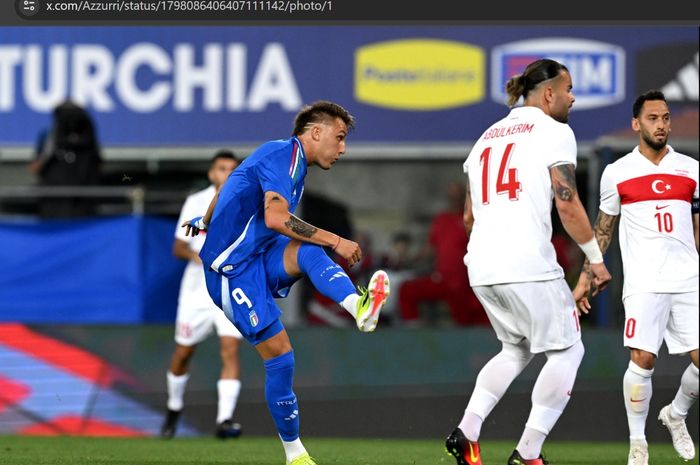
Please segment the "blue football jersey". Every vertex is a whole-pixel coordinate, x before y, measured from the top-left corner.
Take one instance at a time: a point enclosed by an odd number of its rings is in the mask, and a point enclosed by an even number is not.
[[[221,189],[216,207],[207,230],[206,240],[200,253],[205,269],[211,269],[228,276],[235,275],[235,270],[256,255],[265,252],[280,234],[266,227],[264,219],[264,194],[268,191],[277,192],[287,200],[290,212],[294,212],[302,196],[307,168],[306,157],[301,144],[295,136],[290,139],[271,141],[262,145],[243,161],[231,174]]]

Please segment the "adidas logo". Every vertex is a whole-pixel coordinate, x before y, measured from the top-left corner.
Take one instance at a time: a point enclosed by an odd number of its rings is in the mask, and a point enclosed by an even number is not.
[[[337,272],[329,279],[329,283],[330,282],[338,278],[344,277],[348,277],[348,275],[344,272]]]
[[[698,87],[700,82],[699,77],[699,53],[696,53],[692,62],[688,63],[679,70],[673,80],[663,86],[661,89],[668,101],[679,101],[688,100],[697,102],[699,99],[699,92]]]

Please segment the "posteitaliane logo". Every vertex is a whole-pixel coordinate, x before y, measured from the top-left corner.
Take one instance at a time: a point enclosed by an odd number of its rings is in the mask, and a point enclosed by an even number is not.
[[[485,92],[485,54],[482,48],[459,42],[433,39],[407,39],[376,43],[359,48],[355,53],[355,74],[354,93],[357,101],[375,106],[392,109],[418,111],[426,111],[448,109],[475,103],[483,100]]]
[[[551,37],[513,42],[494,47],[491,54],[491,98],[498,103],[505,103],[507,99],[505,84],[513,75],[522,73],[528,64],[538,59],[547,58],[555,60],[563,64],[569,69],[573,84],[573,92],[576,98],[572,110],[582,110],[614,105],[625,100],[625,52],[623,48],[616,45],[592,40],[562,37]]]

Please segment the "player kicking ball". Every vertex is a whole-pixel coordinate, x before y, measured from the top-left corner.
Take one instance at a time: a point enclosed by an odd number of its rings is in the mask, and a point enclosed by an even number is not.
[[[326,101],[320,101],[301,109],[295,119],[292,138],[267,142],[254,151],[230,176],[212,201],[205,216],[185,222],[186,232],[193,235],[206,228],[207,236],[200,254],[204,268],[208,291],[213,300],[258,352],[263,360],[266,373],[265,397],[284,449],[287,465],[316,465],[299,438],[299,408],[293,388],[294,352],[288,335],[280,320],[281,312],[274,299],[286,297],[292,285],[305,274],[319,292],[341,305],[355,318],[358,329],[363,332],[375,331],[382,307],[391,292],[387,274],[382,269],[375,272],[366,288],[357,289],[342,268],[330,259],[322,247],[329,247],[352,266],[362,259],[362,251],[357,243],[306,223],[293,214],[301,198],[308,166],[316,165],[327,171],[344,153],[347,134],[354,124],[354,119],[342,106]]]

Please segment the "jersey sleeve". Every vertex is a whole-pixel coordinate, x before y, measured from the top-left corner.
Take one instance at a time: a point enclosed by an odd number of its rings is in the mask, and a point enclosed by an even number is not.
[[[463,163],[462,168],[464,173],[468,175],[469,169],[470,160],[472,156],[474,156],[478,157],[479,156],[474,154],[479,150],[484,150],[480,148],[480,144],[479,144],[481,139],[479,139],[472,147],[470,151],[467,154],[467,156]]]
[[[271,154],[260,162],[257,167],[259,180],[263,192],[273,191],[278,193],[284,197],[291,204],[291,194],[292,180],[288,170],[291,164],[290,158],[294,154],[288,154],[291,156],[285,156],[279,152]]]
[[[195,203],[193,200],[192,196],[188,196],[185,201],[181,210],[176,226],[174,237],[183,241],[188,242],[192,239],[191,237],[186,235],[186,228],[180,227],[185,221],[190,220],[197,216],[203,216],[207,212],[197,212]]]
[[[616,216],[620,214],[620,204],[621,200],[618,191],[616,182],[613,175],[613,170],[610,165],[604,169],[600,183],[600,210],[607,214]]]
[[[577,164],[577,144],[573,131],[568,125],[561,123],[556,123],[554,130],[550,133],[549,138],[546,142],[549,147],[543,147],[546,153],[548,169],[558,165],[569,164],[573,164],[575,168]]]

